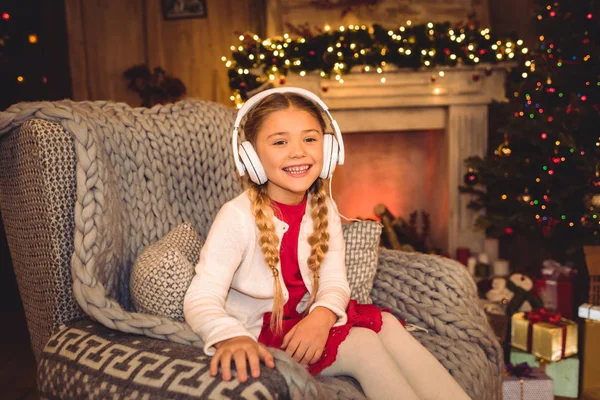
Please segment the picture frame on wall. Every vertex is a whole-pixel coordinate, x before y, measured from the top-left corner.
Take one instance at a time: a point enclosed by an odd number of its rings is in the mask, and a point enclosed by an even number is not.
[[[183,19],[190,18],[207,18],[207,9],[205,0],[162,0],[163,16],[165,20]]]

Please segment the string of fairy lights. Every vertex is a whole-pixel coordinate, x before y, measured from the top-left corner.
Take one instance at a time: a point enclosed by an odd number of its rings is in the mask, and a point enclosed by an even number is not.
[[[480,64],[495,64],[513,60],[528,52],[522,40],[495,37],[488,29],[480,29],[473,25],[454,27],[449,23],[434,23],[416,24],[409,21],[395,29],[385,29],[379,25],[359,25],[339,26],[336,30],[327,24],[320,33],[310,36],[292,37],[287,33],[280,37],[261,39],[257,34],[247,33],[239,36],[240,44],[230,46],[231,56],[221,58],[228,70],[229,84],[232,91],[231,99],[239,109],[248,97],[247,93],[271,81],[279,80],[279,84],[285,84],[287,75],[292,72],[301,77],[317,75],[322,79],[322,90],[327,91],[332,77],[337,84],[344,84],[344,75],[356,71],[357,66],[361,72],[381,74],[380,81],[384,85],[387,81],[386,74],[391,66],[414,69],[451,67],[459,65],[474,66]],[[444,71],[440,70],[431,80],[444,76]]]

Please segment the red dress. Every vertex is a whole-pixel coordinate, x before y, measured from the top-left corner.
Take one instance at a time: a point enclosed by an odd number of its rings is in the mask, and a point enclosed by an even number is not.
[[[271,313],[265,313],[263,320],[263,325],[258,340],[262,344],[269,347],[281,348],[284,337],[304,316],[295,310],[298,304],[307,292],[307,288],[303,282],[298,263],[298,240],[301,222],[303,216],[305,212],[307,197],[298,205],[286,205],[274,201],[275,216],[289,225],[289,229],[285,232],[281,240],[280,257],[283,280],[289,292],[289,299],[284,306],[283,327],[281,336],[274,334],[269,327]],[[312,375],[316,375],[335,361],[339,345],[344,341],[353,326],[368,328],[376,332],[380,331],[382,324],[381,310],[376,305],[358,304],[356,300],[350,300],[347,311],[348,320],[345,325],[332,328],[321,358],[315,363],[308,366],[308,370]]]

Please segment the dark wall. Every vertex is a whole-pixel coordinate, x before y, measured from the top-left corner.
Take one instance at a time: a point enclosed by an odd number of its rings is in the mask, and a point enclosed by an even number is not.
[[[19,101],[55,100],[71,97],[71,83],[68,56],[64,1],[60,0],[1,0],[0,5],[0,88],[0,111]],[[30,43],[29,38],[32,34],[37,36],[37,43]],[[19,76],[23,77],[22,82],[17,81]]]
[[[1,0],[0,5],[0,110],[4,110],[11,105],[22,101],[57,100],[71,97],[71,83],[68,58],[67,37],[64,7],[64,0]],[[17,287],[2,221],[0,208],[0,311],[17,311],[23,308]],[[32,45],[28,39],[30,34],[37,34],[38,42]],[[19,83],[16,76],[24,76],[24,81]],[[4,12],[9,14],[8,20],[1,17]],[[42,82],[45,76],[46,83]]]

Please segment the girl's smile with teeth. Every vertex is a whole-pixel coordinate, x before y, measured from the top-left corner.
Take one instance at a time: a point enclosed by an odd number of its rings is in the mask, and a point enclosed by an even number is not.
[[[309,165],[302,165],[298,166],[292,166],[283,168],[283,170],[289,173],[294,174],[301,174],[307,171],[307,170],[312,167]]]

